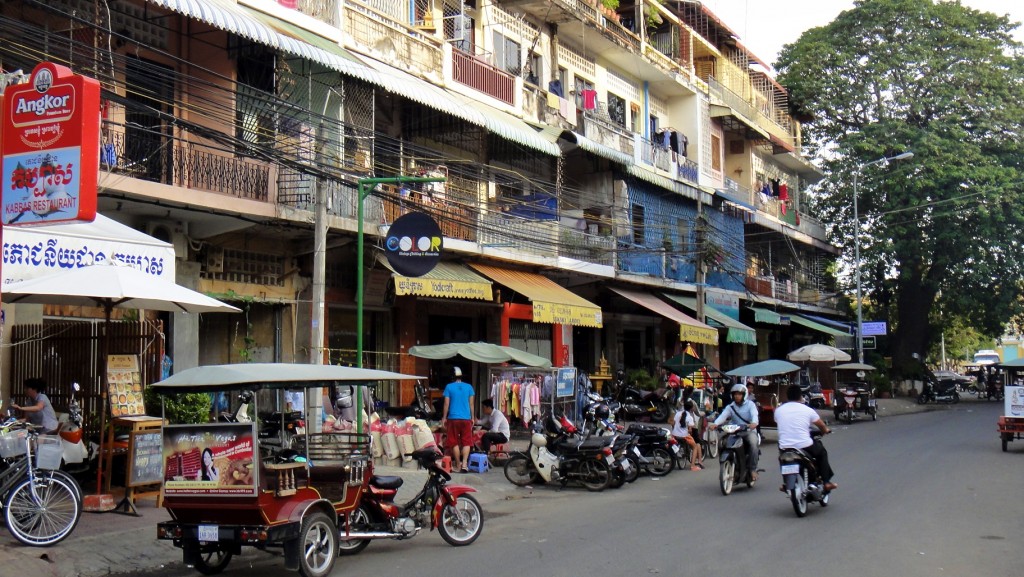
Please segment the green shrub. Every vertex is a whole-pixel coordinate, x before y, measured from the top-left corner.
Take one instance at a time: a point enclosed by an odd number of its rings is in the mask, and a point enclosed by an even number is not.
[[[161,416],[161,405],[163,401],[164,413],[169,424],[182,424],[205,423],[209,421],[209,414],[211,407],[211,399],[207,393],[187,393],[175,395],[163,395],[148,387],[143,391],[147,410],[150,415]]]
[[[659,385],[658,380],[643,369],[633,369],[627,375],[627,383],[644,390],[655,390]]]

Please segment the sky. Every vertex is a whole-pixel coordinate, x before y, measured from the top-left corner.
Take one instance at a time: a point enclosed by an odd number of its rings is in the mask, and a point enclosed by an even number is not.
[[[841,12],[853,7],[853,0],[703,0],[704,5],[717,15],[740,37],[740,41],[764,62],[773,65],[783,45],[796,41],[802,32],[810,28],[828,24]],[[974,9],[1002,14],[1009,14],[1011,21],[1019,23],[1024,21],[1024,0],[961,0],[962,4]],[[1018,26],[1014,35],[1018,41],[1024,42],[1024,27]]]

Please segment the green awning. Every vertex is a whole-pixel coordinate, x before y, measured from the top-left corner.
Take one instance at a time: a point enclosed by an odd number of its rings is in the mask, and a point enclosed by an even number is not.
[[[704,313],[708,320],[728,329],[726,337],[726,342],[746,344],[756,346],[756,331],[707,304],[704,308]],[[696,311],[696,298],[663,293],[665,297],[689,309]]]
[[[782,320],[782,315],[774,311],[756,307],[747,307],[755,313],[755,322],[780,325],[789,324]]]
[[[851,335],[847,332],[841,331],[798,315],[792,314],[790,318],[792,322],[828,335],[835,336],[849,337]]]

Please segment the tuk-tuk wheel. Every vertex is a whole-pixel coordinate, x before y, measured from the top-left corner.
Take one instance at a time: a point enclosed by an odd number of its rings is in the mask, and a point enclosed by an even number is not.
[[[1001,438],[1001,444],[1002,452],[1007,452],[1008,450],[1008,441],[1009,441],[1008,437],[1005,433]]]
[[[204,575],[215,575],[221,573],[228,565],[233,557],[233,553],[220,550],[206,552],[201,552],[193,567],[200,573]]]
[[[331,573],[335,559],[339,556],[337,543],[339,536],[338,529],[330,517],[320,510],[311,513],[303,519],[299,536],[299,572],[304,577],[325,577]]]

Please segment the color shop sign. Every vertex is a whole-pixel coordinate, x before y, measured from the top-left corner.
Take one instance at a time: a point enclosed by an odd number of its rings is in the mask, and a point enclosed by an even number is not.
[[[61,222],[90,222],[95,219],[97,198],[97,180],[99,157],[100,86],[96,80],[73,74],[69,68],[45,61],[35,67],[28,83],[9,87],[3,97],[0,148],[2,152],[2,221],[4,225],[51,224]]]
[[[402,276],[413,277],[423,276],[431,271],[440,260],[443,247],[443,238],[438,225],[430,216],[422,213],[409,213],[396,219],[389,229],[385,241],[385,252],[388,262],[394,270]]]

